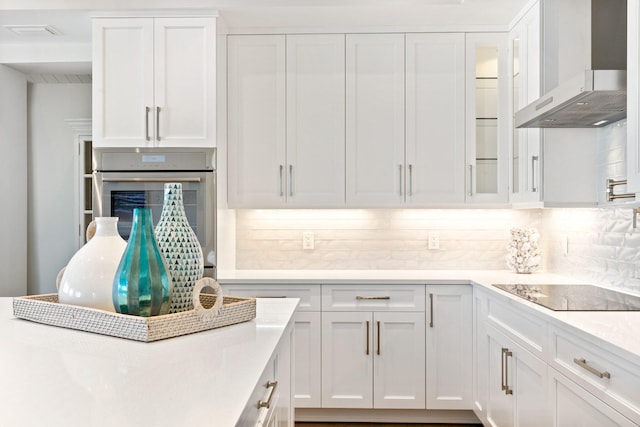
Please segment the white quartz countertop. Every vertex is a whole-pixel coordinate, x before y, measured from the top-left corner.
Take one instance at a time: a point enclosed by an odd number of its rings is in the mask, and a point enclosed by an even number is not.
[[[0,352],[0,424],[13,427],[40,426],[231,426],[235,425],[268,361],[278,344],[299,303],[297,299],[257,300],[257,318],[249,322],[150,343],[139,342],[40,324],[13,317],[12,298],[0,298],[0,336],[3,342]]]
[[[293,284],[366,284],[377,285],[412,284],[470,284],[484,288],[502,296],[515,304],[520,304],[524,310],[536,312],[544,316],[552,324],[571,328],[583,337],[596,341],[640,366],[640,311],[630,312],[564,312],[551,310],[496,288],[492,284],[600,284],[582,280],[578,280],[570,276],[549,273],[517,274],[511,271],[433,270],[244,270],[217,271],[217,279],[222,285],[236,283]]]

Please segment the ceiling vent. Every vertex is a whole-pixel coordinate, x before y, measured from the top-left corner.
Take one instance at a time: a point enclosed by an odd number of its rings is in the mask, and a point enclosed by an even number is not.
[[[47,36],[45,37],[61,35],[61,32],[57,30],[49,25],[4,25],[4,27],[15,34],[19,36]]]

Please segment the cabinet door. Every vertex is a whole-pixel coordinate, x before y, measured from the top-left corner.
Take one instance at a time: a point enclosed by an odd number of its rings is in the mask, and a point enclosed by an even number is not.
[[[373,335],[372,312],[324,312],[322,316],[322,408],[372,408],[373,400]]]
[[[425,409],[425,317],[423,312],[375,312],[374,317],[373,328],[375,336],[373,340],[375,348],[372,348],[374,364],[373,379],[373,408],[386,409]]]
[[[532,354],[516,345],[512,344],[509,348],[513,353],[513,365],[508,365],[509,375],[513,372],[513,392],[515,400],[515,426],[520,427],[538,427],[542,425],[550,425],[549,414],[549,401],[547,397],[547,385],[548,377],[547,372],[548,368],[546,363]],[[507,361],[511,362],[511,358]]]
[[[374,207],[397,206],[404,202],[404,90],[404,34],[359,34],[346,36],[346,170],[346,200],[349,207]]]
[[[456,203],[464,203],[465,124],[465,97],[464,93],[465,77],[465,51],[464,34],[406,34],[406,43],[406,199],[408,204],[417,205]]]
[[[512,107],[514,113],[540,97],[540,6],[537,2],[531,7],[512,31],[509,38],[509,44],[512,93]],[[541,202],[541,197],[541,133],[541,129],[515,129],[512,124],[511,176],[511,201],[516,204]]]
[[[547,397],[547,366],[545,362],[539,359],[510,340],[491,326],[487,326],[487,333],[489,352],[489,393],[487,415],[490,425],[497,426],[535,427],[543,425],[549,425],[549,401]]]
[[[500,33],[487,33],[483,34],[467,34],[466,49],[467,84],[466,88],[467,110],[466,140],[467,166],[467,201],[473,203],[505,203],[508,199],[508,150],[509,130],[507,87],[507,35]]]
[[[472,376],[472,361],[469,357],[472,352],[472,287],[467,285],[427,285],[427,294],[429,299],[426,334],[427,340],[427,409],[472,409],[472,381],[468,381]]]
[[[550,370],[549,389],[552,406],[552,427],[571,427],[575,426],[588,427],[605,427],[622,426],[629,427],[637,425],[592,395],[572,381],[552,368]]]
[[[302,408],[319,408],[321,405],[321,312],[309,312],[297,311],[295,315],[295,334],[294,345],[295,349],[294,368],[294,393],[295,407]]]
[[[141,147],[153,145],[154,114],[153,75],[153,18],[114,19],[106,18],[92,20],[92,111],[93,143],[94,147],[117,146],[137,146]]]
[[[509,347],[509,343],[506,337],[491,327],[486,328],[487,335],[486,335],[489,358],[488,369],[488,393],[486,414],[490,425],[496,427],[509,427],[514,425],[514,412],[513,395],[508,393],[505,388],[505,384],[510,384],[507,368],[508,358],[513,356],[508,356]]]
[[[160,146],[215,146],[216,100],[215,86],[216,80],[215,39],[216,35],[214,18],[158,18],[154,19],[155,31],[155,62],[154,66],[155,90],[155,134],[156,144]]]
[[[287,204],[291,206],[314,207],[343,207],[345,202],[345,46],[344,35],[287,35],[287,68],[286,69],[287,97],[287,172]]]
[[[632,192],[640,192],[640,89],[640,6],[638,2],[631,1],[627,3],[627,14],[627,81],[628,86],[627,95],[627,162],[627,181],[628,179],[627,191]]]
[[[280,35],[228,36],[228,201],[230,207],[283,207],[285,202],[285,35]]]

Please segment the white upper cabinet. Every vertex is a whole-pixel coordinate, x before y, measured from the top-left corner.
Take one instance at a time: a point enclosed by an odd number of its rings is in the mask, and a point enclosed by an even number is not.
[[[276,207],[285,205],[285,155],[286,149],[285,114],[285,64],[286,44],[284,35],[253,35],[249,36],[227,36],[228,72],[228,201],[230,207]]]
[[[93,20],[93,146],[179,147],[184,146],[215,146],[215,126],[216,120],[215,103],[215,18],[209,17],[179,18],[97,18]]]
[[[627,191],[630,192],[640,193],[640,141],[639,137],[640,119],[640,50],[640,5],[635,1],[629,1],[627,4],[627,32],[628,36],[627,43],[627,166]]]
[[[389,207],[400,206],[404,200],[405,183],[404,122],[405,91],[404,78],[404,34],[347,34],[346,39],[346,194],[346,199],[348,207]]]
[[[471,203],[502,204],[508,202],[508,151],[508,132],[510,120],[508,120],[508,92],[507,35],[503,33],[483,33],[481,34],[467,34],[466,51],[467,84],[466,89],[467,133],[466,137],[467,173],[466,201]]]
[[[344,35],[241,35],[228,37],[228,100],[229,206],[234,207],[344,207],[345,189],[344,152]]]
[[[427,206],[431,205],[462,204],[465,199],[464,165],[465,161],[465,95],[464,91],[465,79],[465,45],[464,34],[449,33],[445,34],[406,34],[406,154],[405,175],[406,183],[404,187],[407,205]]]
[[[287,65],[286,69],[287,107],[287,148],[286,153],[287,173],[287,205],[303,207],[344,207],[345,200],[345,35],[287,35]]]
[[[509,46],[510,74],[512,85],[512,105],[513,113],[538,99],[540,95],[540,5],[536,2],[527,12],[511,31],[509,37]],[[541,164],[541,130],[537,128],[516,129],[512,120],[510,127],[513,129],[511,151],[511,202],[515,204],[540,202],[542,193]]]

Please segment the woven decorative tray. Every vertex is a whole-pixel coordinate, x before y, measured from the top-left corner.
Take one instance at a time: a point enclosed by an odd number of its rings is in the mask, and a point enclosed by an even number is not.
[[[189,334],[249,321],[256,317],[256,300],[252,298],[244,298],[228,296],[223,297],[218,284],[212,279],[201,279],[194,290],[194,309],[177,313],[148,317],[135,316],[109,312],[102,310],[59,303],[57,294],[45,294],[13,298],[13,312],[16,317],[40,323],[139,341],[148,342]],[[215,288],[217,295],[199,293],[207,285]],[[216,289],[211,282],[215,283]]]

